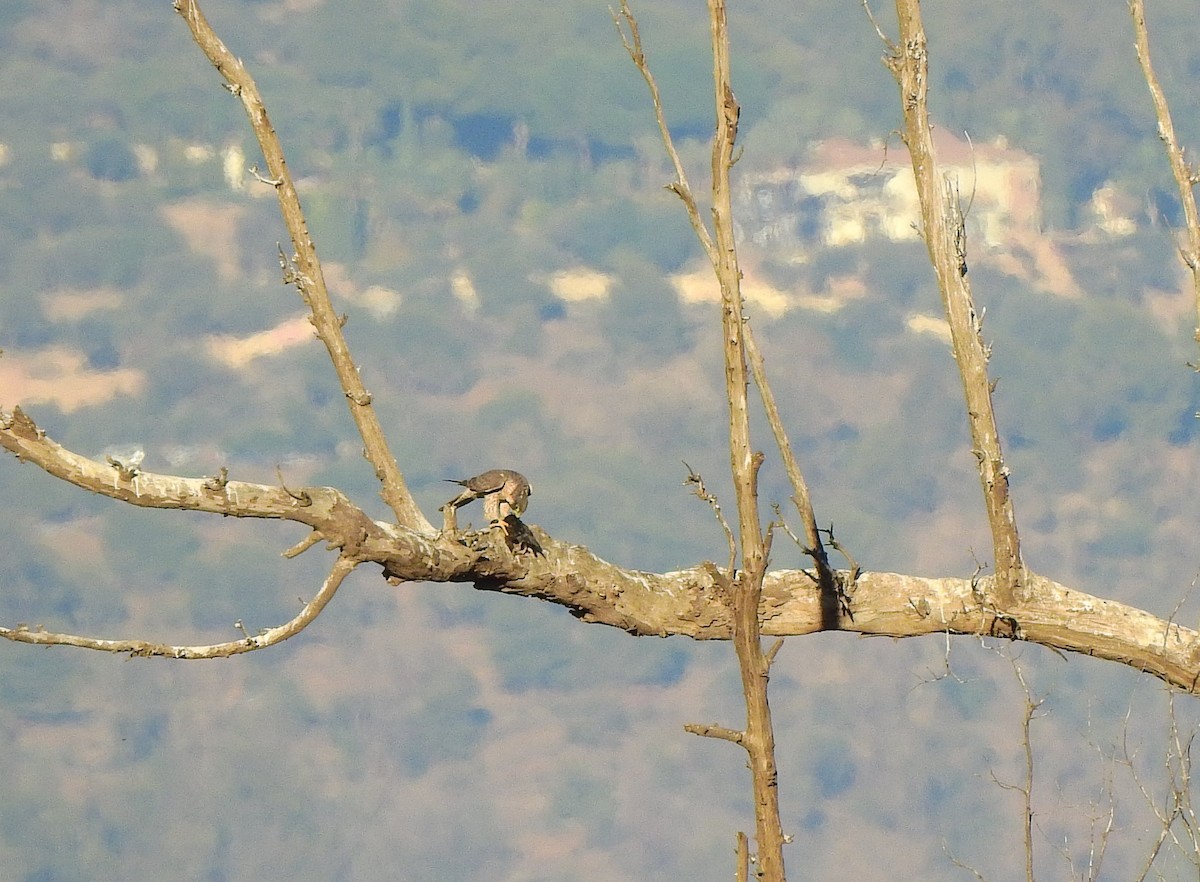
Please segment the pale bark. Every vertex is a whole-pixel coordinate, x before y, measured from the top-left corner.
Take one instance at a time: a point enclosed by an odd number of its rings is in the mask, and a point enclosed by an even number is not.
[[[582,621],[620,628],[632,634],[732,640],[738,655],[746,704],[746,729],[693,724],[688,731],[741,744],[752,769],[757,833],[757,871],[763,879],[782,882],[784,873],[773,738],[767,688],[773,652],[763,652],[761,637],[799,636],[832,629],[891,637],[957,634],[1025,641],[1120,662],[1187,692],[1200,692],[1200,634],[1136,608],[1090,596],[1024,569],[987,375],[987,354],[967,279],[965,227],[956,192],[936,171],[926,99],[928,60],[917,0],[896,0],[901,32],[889,61],[901,90],[907,143],[922,202],[923,232],[942,294],[966,397],[968,418],[993,538],[996,576],[989,578],[929,578],[893,573],[833,571],[828,567],[806,485],[791,450],[743,313],[729,184],[740,108],[731,88],[724,0],[711,0],[716,126],[712,158],[712,230],[705,222],[670,137],[634,18],[624,2],[616,17],[627,48],[649,86],[661,132],[677,176],[669,186],[681,199],[719,283],[729,417],[730,462],[737,503],[737,562],[724,570],[708,562],[675,572],[651,573],[622,568],[531,526],[545,554],[513,554],[496,532],[437,533],[413,500],[388,446],[335,315],[282,151],[251,77],[208,26],[194,0],[177,0],[176,6],[202,49],[245,107],[268,165],[262,179],[275,188],[295,254],[282,260],[285,279],[294,284],[309,308],[316,333],[326,347],[396,523],[377,522],[334,487],[286,488],[213,477],[191,478],[143,472],[134,464],[90,460],[58,446],[19,408],[0,414],[0,447],[85,490],[141,507],[183,509],[227,516],[292,520],[310,531],[294,553],[322,542],[337,553],[325,582],[294,619],[239,641],[197,646],[63,634],[26,624],[0,628],[0,635],[12,641],[181,659],[221,657],[261,649],[293,636],[316,618],[352,569],[368,563],[391,581],[459,582],[563,605]],[[751,445],[747,383],[753,374],[791,480],[814,570],[768,570],[768,549],[758,509],[757,473],[761,458]],[[744,837],[738,837],[738,878],[747,878],[749,851]],[[1198,239],[1190,247],[1194,267]],[[836,593],[852,583],[853,593]]]
[[[720,291],[722,343],[725,372],[730,462],[738,515],[737,546],[740,550],[740,566],[723,573],[710,564],[704,571],[716,582],[716,601],[730,607],[731,636],[738,659],[746,711],[746,726],[741,732],[718,726],[689,725],[688,732],[735,742],[746,750],[750,767],[755,808],[758,874],[765,882],[784,882],[783,833],[780,817],[773,727],[768,698],[770,659],[762,650],[760,614],[763,582],[767,564],[767,547],[758,507],[758,471],[764,459],[751,443],[748,390],[750,337],[743,311],[740,269],[735,242],[730,178],[741,110],[732,88],[726,7],[724,0],[708,0],[712,52],[715,127],[711,156],[712,229],[705,224],[669,130],[656,81],[647,62],[637,21],[626,0],[614,18],[630,57],[647,83],[660,133],[677,178],[668,186],[682,201],[695,232],[713,268]],[[773,406],[773,399],[760,371],[755,372],[765,399]],[[831,582],[831,574],[823,557],[817,557],[823,582]]]
[[[1030,584],[1025,580],[1017,528],[992,400],[992,386],[986,368],[990,352],[981,335],[982,317],[975,309],[967,275],[966,232],[957,186],[940,174],[934,151],[928,105],[928,51],[918,0],[895,0],[900,32],[898,44],[890,44],[887,62],[899,86],[905,126],[901,136],[910,153],[921,209],[922,234],[933,266],[951,334],[953,354],[960,373],[966,401],[966,415],[979,472],[987,516],[992,535],[995,575],[994,602],[1003,609],[1026,597]]]
[[[512,555],[495,533],[465,533],[452,540],[372,520],[339,491],[332,488],[292,488],[141,472],[126,478],[112,465],[81,457],[52,442],[22,411],[0,414],[0,447],[83,489],[143,507],[206,511],[217,515],[290,520],[318,532],[324,543],[354,561],[378,564],[387,577],[406,581],[469,582],[481,589],[539,598],[568,607],[581,620],[617,627],[632,634],[728,640],[732,633],[732,613],[708,564],[662,574],[625,569],[596,557],[585,547],[555,540],[534,526],[546,556]],[[908,637],[945,633],[1002,636],[1116,661],[1147,672],[1183,691],[1196,692],[1200,674],[1200,633],[1120,602],[1099,598],[1030,573],[1029,598],[998,611],[988,598],[991,579],[937,578],[866,571],[859,575],[848,614],[838,618],[837,629],[868,635]],[[760,612],[764,636],[800,636],[829,629],[814,574],[801,569],[766,572]],[[0,635],[26,642],[67,642],[21,637],[15,627]]]
[[[254,80],[239,59],[231,53],[210,26],[195,0],[175,0],[174,7],[188,26],[198,46],[225,80],[226,88],[242,102],[267,165],[267,174],[258,177],[275,188],[283,218],[295,253],[289,258],[280,254],[285,283],[294,284],[310,313],[310,321],[328,352],[364,446],[364,454],[373,467],[381,486],[380,495],[394,512],[398,523],[428,534],[436,532],[414,500],[386,440],[369,393],[352,358],[342,330],[345,318],[336,314],[329,297],[323,273],[282,148]]]
[[[746,725],[741,743],[748,755],[755,808],[758,874],[764,882],[784,882],[783,833],[780,814],[773,725],[768,698],[770,663],[762,650],[760,608],[768,555],[758,508],[758,473],[763,455],[752,448],[748,394],[748,374],[740,270],[735,244],[730,173],[733,164],[740,108],[732,90],[725,0],[709,0],[716,126],[711,161],[713,230],[714,234],[713,266],[721,291],[721,312],[727,401],[729,408],[729,453],[738,513],[741,560],[741,572],[730,574],[733,615],[733,643],[738,658],[746,711]]]
[[[1151,96],[1157,122],[1158,135],[1163,144],[1177,189],[1185,220],[1184,243],[1180,248],[1180,254],[1190,273],[1194,307],[1196,313],[1195,340],[1200,343],[1200,215],[1194,190],[1200,181],[1200,172],[1186,161],[1184,150],[1177,137],[1166,94],[1152,65],[1150,54],[1148,29],[1145,21],[1144,0],[1128,0],[1134,27],[1136,54]]]

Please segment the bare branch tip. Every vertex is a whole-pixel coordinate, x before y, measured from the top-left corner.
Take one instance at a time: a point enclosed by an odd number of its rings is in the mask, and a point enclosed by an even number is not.
[[[711,724],[700,724],[690,723],[684,725],[684,731],[697,736],[729,741],[740,745],[744,743],[745,735],[744,731],[731,729],[727,727]]]

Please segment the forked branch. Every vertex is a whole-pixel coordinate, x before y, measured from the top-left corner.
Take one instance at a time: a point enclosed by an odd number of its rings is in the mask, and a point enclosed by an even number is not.
[[[714,270],[721,294],[721,325],[725,372],[730,463],[737,505],[740,569],[731,575],[732,588],[727,593],[732,621],[732,638],[738,658],[748,723],[737,739],[728,736],[735,730],[716,727],[728,740],[736,740],[748,753],[754,795],[759,874],[766,882],[784,882],[782,848],[784,839],[780,822],[773,731],[767,693],[769,666],[761,647],[761,612],[762,588],[767,566],[767,546],[758,509],[758,472],[763,457],[751,445],[748,395],[747,336],[734,231],[730,178],[741,110],[732,88],[725,0],[708,0],[712,52],[715,127],[711,156],[712,230],[704,222],[666,122],[659,91],[647,62],[638,24],[626,0],[622,0],[620,11],[612,14],[625,48],[647,84],[660,134],[677,176],[669,188],[681,199],[697,236]]]
[[[803,525],[805,537],[804,552],[812,558],[816,567],[818,587],[821,595],[823,615],[830,630],[840,627],[843,609],[848,610],[848,605],[831,567],[820,533],[807,485],[792,448],[766,374],[765,362],[757,346],[751,327],[747,322],[745,329],[745,341],[749,364],[793,492],[792,500]]]

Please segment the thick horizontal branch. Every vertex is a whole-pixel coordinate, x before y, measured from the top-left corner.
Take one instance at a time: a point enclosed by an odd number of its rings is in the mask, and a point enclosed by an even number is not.
[[[1002,612],[987,603],[990,579],[929,578],[893,573],[864,572],[859,577],[849,604],[850,615],[841,616],[836,629],[869,636],[912,637],[948,633],[1017,639],[1125,664],[1153,675],[1182,690],[1196,694],[1200,680],[1200,633],[1137,608],[1077,591],[1030,572],[1028,599]],[[585,549],[570,547],[573,564],[570,576],[556,576],[562,545],[546,541],[548,573],[531,572],[524,580],[503,586],[499,590],[536,596],[570,607],[582,620],[612,625],[640,635],[684,635],[699,639],[731,639],[731,617],[705,566],[663,575],[624,571],[589,555]],[[800,636],[829,629],[812,572],[784,569],[766,574],[761,610],[763,636]],[[850,575],[839,571],[839,580]]]
[[[238,517],[273,518],[296,521],[316,531],[349,562],[378,564],[392,581],[470,582],[480,589],[538,598],[564,606],[582,620],[616,627],[635,635],[727,640],[732,636],[732,616],[718,580],[724,576],[711,562],[675,572],[653,573],[623,568],[600,559],[584,547],[555,540],[531,525],[545,554],[513,554],[498,530],[431,536],[391,524],[375,523],[341,492],[332,488],[288,488],[214,478],[188,478],[143,472],[127,464],[91,460],[60,447],[18,408],[0,415],[0,447],[81,488],[143,507],[184,509]],[[868,635],[906,637],[950,633],[1006,637],[1120,662],[1149,673],[1182,690],[1195,693],[1200,679],[1200,634],[1136,608],[1076,591],[1030,573],[1027,599],[999,611],[989,603],[989,579],[928,578],[892,573],[863,572],[845,597],[849,610],[830,622],[812,573],[798,569],[768,572],[760,606],[763,636],[799,636],[833,628]],[[10,630],[0,635],[26,642],[50,642],[33,631]],[[119,646],[89,646],[119,652],[138,651],[126,641]],[[838,572],[839,583],[849,583],[850,573]]]
[[[1001,611],[990,604],[990,578],[929,578],[896,573],[862,572],[846,600],[849,608],[830,624],[813,572],[798,570],[776,570],[766,574],[760,610],[763,636],[800,636],[832,629],[870,636],[911,637],[942,634],[978,635],[1022,640],[1125,664],[1156,676],[1174,687],[1192,693],[1200,692],[1200,633],[1132,606],[1086,594],[1029,572],[1027,599]],[[665,574],[625,569],[600,559],[584,547],[556,541],[534,527],[546,556],[506,559],[500,542],[480,543],[472,568],[450,575],[450,581],[474,581],[479,588],[538,598],[562,605],[583,621],[613,626],[639,636],[685,636],[700,640],[731,640],[732,615],[710,563]],[[441,580],[426,561],[393,559],[388,565],[394,575],[413,580]],[[835,573],[840,583],[849,582],[850,572]]]

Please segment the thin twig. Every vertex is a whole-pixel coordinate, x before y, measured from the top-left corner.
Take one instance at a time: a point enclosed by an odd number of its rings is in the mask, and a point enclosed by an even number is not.
[[[675,179],[667,188],[677,195],[684,206],[693,229],[714,267],[717,261],[712,235],[703,220],[667,123],[657,82],[647,62],[638,23],[626,0],[622,0],[619,10],[609,9],[625,49],[646,83],[649,90],[658,128],[666,151],[674,169]]]
[[[732,576],[736,570],[736,562],[737,546],[735,536],[722,511],[720,503],[716,496],[707,490],[702,477],[685,460],[683,463],[688,470],[688,474],[684,481],[685,485],[693,487],[693,493],[700,499],[708,504],[726,537],[729,551],[729,562],[727,572]]]
[[[1024,694],[1024,710],[1022,722],[1022,741],[1025,759],[1025,778],[1023,786],[1020,790],[1023,798],[1023,831],[1025,855],[1026,882],[1034,882],[1033,823],[1034,814],[1032,802],[1035,768],[1034,755],[1031,734],[1031,723],[1036,712],[1041,706],[1045,699],[1039,699],[1035,701],[1018,664],[1014,660],[1013,667]]]
[[[298,615],[282,625],[261,631],[252,637],[242,629],[245,638],[234,641],[205,645],[174,645],[138,640],[115,640],[52,632],[20,626],[13,628],[0,627],[0,637],[17,642],[48,646],[71,646],[115,653],[125,653],[137,657],[159,657],[177,659],[207,659],[228,657],[267,648],[296,635],[314,621],[334,595],[345,578],[358,565],[357,561],[344,555],[336,559],[332,569],[315,597],[306,603]]]

